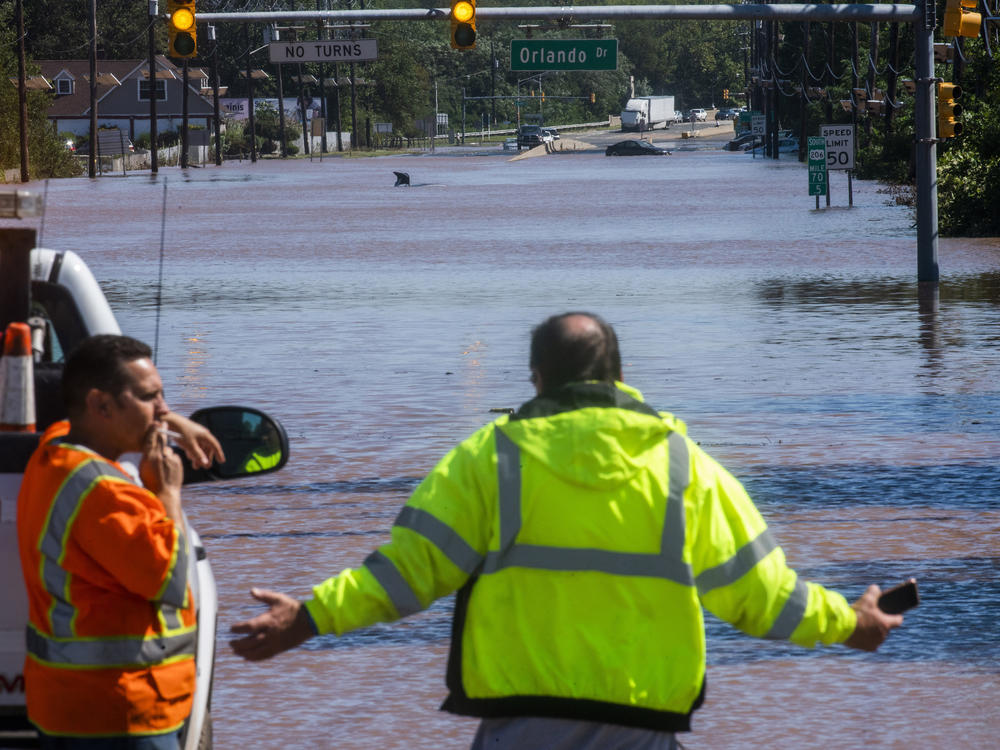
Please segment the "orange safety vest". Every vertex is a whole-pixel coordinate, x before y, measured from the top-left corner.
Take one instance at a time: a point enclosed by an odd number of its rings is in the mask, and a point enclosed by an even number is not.
[[[121,466],[84,447],[62,441],[69,423],[59,422],[47,429],[25,472],[18,500],[17,523],[21,561],[29,600],[25,689],[29,719],[46,734],[77,736],[151,735],[179,730],[190,713],[195,685],[196,611],[188,580],[188,544],[155,495],[135,483]]]

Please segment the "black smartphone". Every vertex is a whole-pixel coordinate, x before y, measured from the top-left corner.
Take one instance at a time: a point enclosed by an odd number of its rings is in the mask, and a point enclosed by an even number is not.
[[[878,606],[882,611],[888,614],[899,614],[919,605],[919,596],[916,579],[912,578],[907,581],[883,592],[879,597]]]

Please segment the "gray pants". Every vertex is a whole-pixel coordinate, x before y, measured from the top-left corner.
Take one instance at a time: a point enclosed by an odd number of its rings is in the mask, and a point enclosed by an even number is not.
[[[535,717],[517,717],[497,719],[482,719],[470,750],[678,750],[679,746],[673,733],[579,720]]]

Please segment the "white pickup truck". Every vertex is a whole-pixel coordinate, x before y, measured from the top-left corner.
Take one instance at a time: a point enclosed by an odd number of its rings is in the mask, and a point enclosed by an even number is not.
[[[64,358],[85,336],[100,333],[121,333],[118,323],[98,284],[81,258],[73,252],[34,248],[25,242],[25,230],[0,228],[0,333],[12,322],[28,322],[33,333],[33,377],[37,432],[0,432],[0,646],[0,747],[34,747],[38,737],[27,720],[24,689],[25,629],[29,617],[19,559],[16,529],[17,497],[23,471],[46,426],[63,417],[58,385]],[[279,422],[254,408],[222,406],[199,410],[190,418],[206,426],[221,442],[228,461],[209,470],[194,471],[183,455],[186,483],[231,479],[279,470],[287,461],[289,453],[287,436]],[[205,750],[212,747],[210,704],[216,640],[217,592],[212,570],[197,532],[188,524],[188,537],[191,548],[189,578],[198,609],[197,678],[193,711],[183,733],[183,750]],[[276,445],[280,446],[280,459],[264,470],[258,463],[247,469],[247,457],[265,447],[272,456]]]

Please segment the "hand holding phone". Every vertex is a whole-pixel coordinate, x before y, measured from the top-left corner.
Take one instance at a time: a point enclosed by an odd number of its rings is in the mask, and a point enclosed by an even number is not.
[[[878,599],[878,608],[888,614],[900,614],[919,605],[919,596],[916,579],[912,578],[903,583],[883,592]]]

